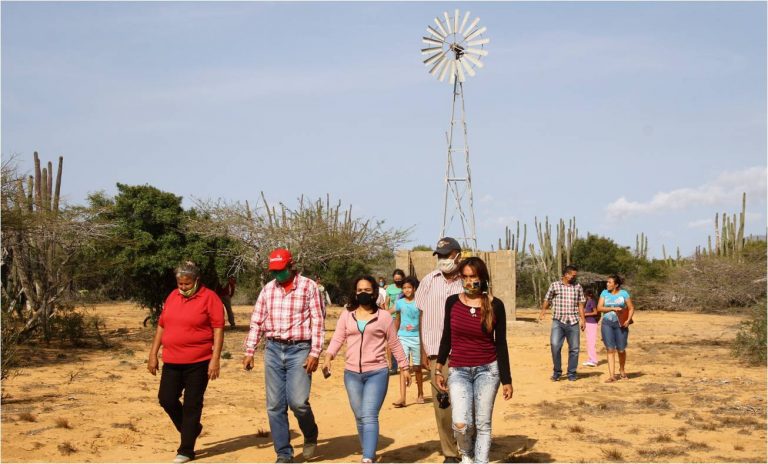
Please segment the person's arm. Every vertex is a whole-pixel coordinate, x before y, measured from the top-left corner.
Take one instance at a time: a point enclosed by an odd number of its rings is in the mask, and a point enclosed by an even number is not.
[[[147,366],[148,370],[152,375],[156,375],[158,369],[159,363],[158,358],[158,354],[162,339],[164,328],[162,325],[158,324],[151,348],[149,353]]]
[[[223,346],[223,339],[224,327],[213,327],[214,340],[212,357],[209,363],[208,374],[209,380],[214,380],[220,376],[220,358]]]
[[[312,337],[310,352],[304,364],[307,373],[312,373],[317,369],[318,361],[323,348],[325,328],[324,327],[324,316],[323,305],[320,298],[317,286],[313,283],[310,287],[308,304],[309,308]]]
[[[624,324],[622,325],[627,328],[632,320],[634,312],[634,305],[631,299],[632,298],[626,298],[626,300],[625,300],[627,308],[629,312],[628,317]]]
[[[424,310],[427,300],[427,290],[429,287],[430,280],[426,277],[419,285],[415,293],[415,297],[416,305],[420,312],[419,337],[419,341],[421,352],[422,367],[429,370],[429,361],[427,351],[424,343],[423,320]]]
[[[346,327],[349,316],[349,310],[344,310],[337,321],[334,333],[326,351],[326,354],[323,365],[323,369],[327,369],[330,373],[331,365],[331,361],[334,360],[338,352],[347,339],[347,334]]]
[[[605,301],[604,297],[600,296],[597,307],[597,311],[603,313],[616,312],[616,308],[614,307],[606,307],[605,305]]]
[[[596,306],[593,299],[590,299],[587,303],[585,307],[585,311],[584,316],[587,317],[591,317],[596,316],[600,313],[597,310]]]
[[[447,298],[445,307],[443,330],[434,372],[435,378],[435,383],[437,388],[443,391],[447,391],[447,385],[446,380],[443,376],[442,369],[446,362],[450,353],[451,345],[451,330],[450,325],[451,313],[451,309],[453,305],[458,298],[458,295]]]
[[[494,335],[497,360],[497,365],[499,369],[499,374],[502,387],[503,398],[507,400],[511,399],[513,395],[512,379],[509,362],[508,346],[506,338],[506,318],[505,307],[502,300],[494,299],[492,304],[496,323],[494,330]]]
[[[538,321],[541,321],[547,311],[550,307],[550,303],[554,296],[555,291],[554,290],[554,284],[551,284],[546,294],[545,295]]]
[[[250,330],[244,342],[245,353],[243,359],[243,366],[246,370],[250,370],[253,366],[253,358],[255,349],[261,338],[263,331],[263,324],[267,316],[266,299],[263,288],[256,301],[250,322]]]

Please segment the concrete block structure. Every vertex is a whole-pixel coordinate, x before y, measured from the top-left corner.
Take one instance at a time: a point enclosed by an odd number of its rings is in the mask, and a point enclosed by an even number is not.
[[[507,315],[507,321],[516,321],[516,253],[512,250],[501,250],[492,252],[478,251],[475,255],[483,259],[488,266],[491,279],[491,287],[493,295],[504,302]],[[420,280],[427,274],[436,268],[436,260],[431,251],[419,251],[399,250],[395,252],[396,267],[402,269],[409,275],[414,275]],[[468,253],[464,252],[463,256],[468,257]]]

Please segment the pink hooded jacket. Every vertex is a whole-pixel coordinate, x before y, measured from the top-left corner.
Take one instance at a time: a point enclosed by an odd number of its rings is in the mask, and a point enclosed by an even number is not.
[[[361,334],[358,328],[354,312],[346,310],[341,313],[335,331],[327,351],[334,359],[345,341],[347,345],[345,360],[345,369],[359,373],[371,371],[387,367],[385,344],[388,344],[397,361],[399,366],[407,366],[408,362],[403,349],[398,339],[393,318],[387,311],[378,310],[375,316],[369,321]]]

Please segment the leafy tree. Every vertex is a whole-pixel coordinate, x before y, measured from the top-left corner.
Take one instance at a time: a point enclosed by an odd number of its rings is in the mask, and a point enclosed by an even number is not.
[[[101,219],[113,224],[112,233],[109,239],[102,242],[99,254],[105,262],[109,280],[119,287],[121,293],[149,310],[148,320],[156,322],[168,293],[175,287],[174,267],[184,260],[193,260],[202,269],[201,281],[210,288],[215,288],[219,283],[219,277],[226,274],[228,259],[218,251],[227,247],[225,237],[204,237],[186,230],[185,225],[191,219],[197,218],[198,214],[194,211],[185,212],[181,205],[182,198],[148,185],[132,186],[117,183],[118,193],[114,199],[106,198],[102,193],[90,196],[91,207],[99,209]]]
[[[572,261],[582,270],[602,274],[618,273],[624,275],[633,274],[636,268],[636,260],[628,248],[622,247],[609,238],[589,234],[586,239],[579,238],[574,241],[572,253]]]

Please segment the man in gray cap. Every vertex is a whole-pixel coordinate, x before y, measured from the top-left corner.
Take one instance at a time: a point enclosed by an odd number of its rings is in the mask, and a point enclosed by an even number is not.
[[[463,289],[462,282],[458,270],[458,263],[461,258],[461,247],[455,239],[450,237],[446,237],[439,240],[433,255],[437,255],[437,269],[424,277],[421,281],[416,292],[415,298],[417,306],[422,312],[422,322],[420,326],[420,337],[422,348],[422,361],[425,367],[429,368],[432,380],[431,387],[434,408],[444,462],[460,462],[456,440],[453,434],[452,423],[452,414],[450,406],[444,407],[446,402],[437,400],[439,392],[435,386],[434,379],[436,375],[448,376],[448,364],[444,366],[441,372],[434,371],[443,329],[446,299],[450,296],[460,293]]]

